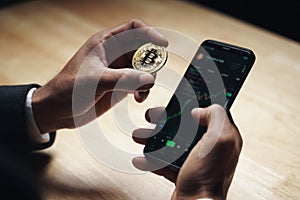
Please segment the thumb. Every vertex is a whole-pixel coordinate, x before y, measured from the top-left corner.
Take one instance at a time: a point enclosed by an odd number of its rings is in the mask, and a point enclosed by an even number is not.
[[[223,130],[226,118],[226,113],[223,107],[222,107],[218,105],[211,105],[211,106],[201,109],[203,108],[194,108],[191,112],[192,115],[194,119],[202,125],[207,127],[207,131],[206,132],[201,139],[199,143],[200,147],[199,152],[199,157],[202,158],[206,156],[213,148],[217,142]]]
[[[105,92],[110,91],[124,91],[128,92],[141,91],[145,91],[150,89],[154,84],[154,78],[151,74],[132,69],[127,68],[121,69],[113,69],[107,68],[103,73],[98,84],[99,91],[100,90],[105,90]]]
[[[220,127],[218,126],[223,125],[227,115],[223,107],[222,107],[219,105],[215,104],[205,108],[194,108],[191,112],[191,114],[192,116],[195,121],[199,122],[200,125],[205,126],[209,128]]]

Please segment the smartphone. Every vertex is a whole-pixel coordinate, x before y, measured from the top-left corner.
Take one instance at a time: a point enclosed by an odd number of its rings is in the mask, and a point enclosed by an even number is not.
[[[249,49],[218,41],[212,40],[205,40],[200,46],[188,67],[184,75],[165,109],[166,115],[161,118],[153,131],[152,136],[148,138],[147,143],[144,148],[144,155],[155,162],[179,170],[183,164],[191,150],[206,131],[206,127],[201,126],[191,117],[191,110],[196,107],[206,107],[215,103],[222,106],[228,112],[255,61],[255,54]]]

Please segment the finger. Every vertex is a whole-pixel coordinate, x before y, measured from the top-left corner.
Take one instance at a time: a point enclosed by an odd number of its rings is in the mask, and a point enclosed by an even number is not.
[[[133,131],[132,137],[135,142],[139,144],[145,145],[147,141],[148,138],[153,135],[153,129],[144,129],[140,128],[142,129],[137,129]]]
[[[134,92],[134,97],[136,101],[140,103],[144,101],[148,96],[150,92],[150,90],[146,91],[138,91]],[[152,74],[151,74],[154,78],[155,80],[157,76],[157,75],[156,73]]]
[[[224,108],[219,105],[213,105],[206,108],[197,108],[193,109],[191,113],[194,119],[199,122],[202,126],[206,126],[207,127],[207,131],[203,136],[199,143],[200,147],[199,152],[199,157],[202,158],[206,156],[214,147],[217,143],[219,138],[222,134],[223,128],[228,126],[229,121],[226,115]]]
[[[160,176],[162,176],[174,183],[175,183],[177,178],[178,172],[175,171],[170,169],[171,168],[165,167],[160,169],[156,169],[159,167],[157,165],[144,157],[137,157],[132,160],[133,165],[138,169],[144,171],[151,171],[156,174]],[[154,169],[156,170],[153,170]]]
[[[154,77],[150,74],[131,69],[112,69],[106,68],[102,75],[101,74],[100,80],[98,83],[98,94],[99,92],[101,96],[101,93],[111,91],[125,91],[129,92],[140,91],[146,91],[150,89],[154,84]]]
[[[156,29],[152,27],[143,27],[145,28],[140,28],[136,29],[136,35],[139,40],[146,42],[151,42],[157,45],[167,47],[168,45],[168,40]]]
[[[232,125],[234,125],[236,129],[238,129],[235,123],[230,111],[227,111],[227,114],[228,118]]]
[[[227,121],[228,119],[225,112],[224,108],[219,105],[214,104],[206,108],[194,108],[191,112],[193,118],[203,126],[212,127],[218,126],[219,128],[219,125],[222,123],[219,123],[225,120]]]
[[[133,158],[132,163],[137,169],[144,171],[151,171],[151,170],[156,168],[156,165],[144,157],[135,157],[137,158]]]
[[[168,42],[167,40],[160,32],[153,28],[143,21],[139,19],[133,19],[129,21],[110,30],[108,36],[116,35],[123,32],[133,29],[135,29],[135,34],[126,34],[127,37],[118,37],[122,42],[126,42],[138,39],[147,42],[152,42],[158,45],[167,46],[168,46]]]
[[[134,97],[137,102],[140,103],[144,101],[146,99],[150,92],[150,90],[146,90],[148,91],[138,91],[134,92]]]
[[[158,45],[163,46],[168,46],[168,42],[166,38],[157,30],[151,27],[147,24],[141,20],[137,19],[134,19],[127,22],[109,30],[104,33],[100,32],[94,36],[95,40],[97,44],[103,43],[105,50],[106,54],[106,58],[108,65],[113,66],[116,68],[124,67],[124,63],[130,64],[133,54],[136,50],[138,48],[142,45],[148,42],[151,42]]]
[[[157,124],[161,119],[165,119],[167,115],[165,111],[165,107],[158,107],[154,108],[151,108],[146,111],[145,116],[146,120],[150,123]]]
[[[229,120],[232,125],[234,126],[235,130],[236,131],[232,131],[235,133],[237,145],[238,145],[240,150],[241,148],[242,150],[243,140],[238,128],[235,123],[230,111],[228,111],[227,114]]]

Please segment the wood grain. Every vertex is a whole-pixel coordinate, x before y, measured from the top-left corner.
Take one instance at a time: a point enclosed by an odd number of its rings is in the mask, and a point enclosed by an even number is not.
[[[300,123],[300,67],[299,63],[300,53],[299,43],[195,4],[182,1],[137,1],[133,0],[127,1],[118,0],[102,1],[89,1],[31,1],[0,9],[0,84],[45,83],[59,71],[85,41],[96,32],[116,25],[135,17],[141,18],[153,26],[171,29],[184,33],[198,43],[209,38],[231,43],[250,48],[255,52],[257,60],[231,110],[236,123],[239,128],[244,140],[244,145],[234,179],[228,195],[228,199],[300,199],[300,142],[299,137]],[[41,152],[50,156],[50,162],[41,175],[41,183],[46,199],[169,199],[174,188],[173,184],[162,178],[149,173],[135,174],[122,172],[110,168],[95,159],[83,146],[75,130],[59,130],[55,144],[50,148]],[[143,113],[149,106],[166,104],[172,93],[156,86],[144,104],[138,106],[131,102],[132,120],[140,121],[144,126]],[[186,66],[174,57],[167,67],[173,67],[179,73],[183,73]],[[109,116],[112,112],[108,112],[98,121],[104,126],[116,126]],[[128,147],[135,146],[128,136]],[[157,101],[155,95],[160,95],[163,100]],[[118,137],[112,136],[111,141]],[[162,74],[160,78],[167,78]]]

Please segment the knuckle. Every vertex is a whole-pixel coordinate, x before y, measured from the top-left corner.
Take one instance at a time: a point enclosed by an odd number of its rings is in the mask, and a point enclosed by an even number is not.
[[[137,23],[135,22],[140,23],[144,23],[144,21],[140,18],[137,17],[132,19],[131,18],[130,23]]]
[[[230,124],[230,128],[231,126],[230,131],[231,129],[230,134],[233,136],[231,136],[234,140],[238,148],[238,149],[242,149],[243,144],[243,140],[241,135],[238,129],[235,125]]]
[[[224,134],[224,131],[219,139],[219,143],[228,146],[226,145],[230,146],[234,146],[236,142],[233,136],[229,134]]]
[[[237,144],[239,149],[241,150],[243,146],[243,141],[242,137],[237,129],[236,130],[236,137],[237,135],[236,140]]]
[[[71,129],[76,128],[76,126],[75,122],[73,118],[68,118],[70,119],[62,120],[61,121],[61,128],[70,128]]]
[[[223,130],[220,136],[218,143],[221,145],[226,147],[227,148],[235,148],[239,151],[241,150],[243,145],[243,141],[241,136],[237,128],[233,126],[230,124],[228,128],[223,129]]]
[[[92,49],[96,47],[97,46],[102,43],[102,37],[99,37],[99,35],[95,35],[95,36],[91,38],[91,43],[90,41],[91,49]]]
[[[225,113],[225,111],[223,107],[218,104],[212,104],[210,107],[211,112],[216,112]]]
[[[100,31],[94,34],[88,39],[87,43],[90,48],[91,49],[92,49],[97,46],[104,42],[105,40],[106,39],[112,36],[111,32],[109,31]]]

